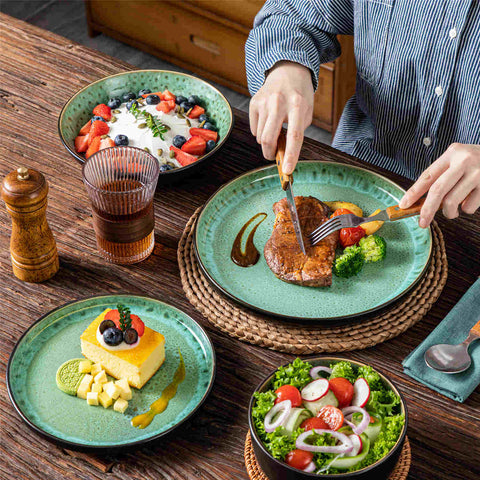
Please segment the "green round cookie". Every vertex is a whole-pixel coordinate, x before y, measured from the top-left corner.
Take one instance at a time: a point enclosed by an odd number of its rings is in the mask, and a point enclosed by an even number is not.
[[[59,389],[67,394],[75,396],[77,392],[80,383],[85,375],[85,373],[79,373],[79,363],[86,359],[71,359],[62,364],[58,369],[56,375],[56,382]]]

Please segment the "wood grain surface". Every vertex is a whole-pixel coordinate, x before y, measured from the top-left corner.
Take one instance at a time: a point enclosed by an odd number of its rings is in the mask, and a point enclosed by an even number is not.
[[[4,207],[0,207],[0,290],[3,320],[0,341],[0,478],[5,479],[190,479],[220,480],[247,479],[243,458],[244,441],[247,430],[247,406],[252,390],[269,371],[294,357],[241,343],[215,331],[189,303],[182,291],[176,257],[177,244],[189,216],[221,185],[239,174],[264,163],[259,146],[250,134],[246,115],[236,112],[235,128],[228,142],[205,172],[178,185],[162,187],[155,196],[156,244],[153,255],[143,263],[129,267],[108,265],[96,251],[89,206],[82,182],[80,165],[64,150],[57,133],[57,118],[64,103],[78,89],[103,76],[131,69],[129,65],[2,14],[0,61],[1,74],[0,91],[0,176],[22,166],[38,169],[45,175],[50,187],[47,217],[57,242],[61,268],[54,278],[44,284],[27,284],[16,279],[12,274],[9,251],[10,219]],[[6,364],[16,341],[37,318],[63,303],[96,294],[120,292],[150,295],[181,308],[207,328],[216,349],[218,364],[216,381],[210,396],[198,412],[181,428],[159,441],[138,450],[97,459],[100,468],[67,454],[59,447],[30,430],[20,419],[9,400],[5,382]],[[389,375],[406,396],[410,414],[409,435],[412,448],[412,466],[409,477],[413,480],[462,480],[480,478],[480,390],[476,390],[464,404],[454,402],[417,383],[402,373],[401,361],[436,326],[476,279],[480,271],[480,218],[479,213],[452,221],[437,217],[444,233],[449,261],[449,279],[441,297],[424,320],[401,336],[371,349],[345,354],[350,358],[367,362]],[[306,139],[301,158],[332,160],[359,165],[365,164],[321,144]],[[393,174],[387,175],[404,186],[411,183]]]

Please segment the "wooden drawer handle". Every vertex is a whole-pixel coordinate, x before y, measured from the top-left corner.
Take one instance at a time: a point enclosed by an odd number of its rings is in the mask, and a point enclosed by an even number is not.
[[[191,43],[198,47],[208,51],[213,54],[216,55],[220,55],[220,46],[217,44],[208,40],[207,40],[195,35],[190,35],[190,39]]]

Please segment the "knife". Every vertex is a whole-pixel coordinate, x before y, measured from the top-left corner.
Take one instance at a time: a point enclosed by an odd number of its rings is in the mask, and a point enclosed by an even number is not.
[[[293,225],[297,240],[304,255],[306,255],[306,252],[299,220],[298,213],[296,207],[292,188],[293,180],[293,176],[285,174],[283,171],[283,166],[286,144],[286,138],[284,132],[281,132],[277,144],[276,161],[282,189],[286,192],[286,196]]]

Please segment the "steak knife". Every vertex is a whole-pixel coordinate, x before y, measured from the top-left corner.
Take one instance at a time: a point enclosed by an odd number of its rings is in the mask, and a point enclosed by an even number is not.
[[[283,166],[286,144],[286,140],[284,132],[281,132],[278,140],[276,156],[276,161],[282,189],[285,191],[291,217],[297,240],[304,255],[306,255],[306,252],[304,243],[299,219],[292,188],[293,180],[293,176],[285,174],[283,171]]]

